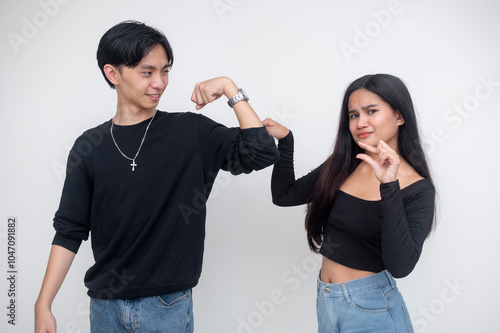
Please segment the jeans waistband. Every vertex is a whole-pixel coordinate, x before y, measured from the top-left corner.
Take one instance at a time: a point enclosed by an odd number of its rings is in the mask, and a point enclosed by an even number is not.
[[[329,284],[322,282],[318,275],[318,289],[329,294],[331,296],[345,296],[354,294],[380,287],[390,284],[392,288],[396,288],[396,282],[390,273],[386,270],[385,270],[378,273],[343,283]]]

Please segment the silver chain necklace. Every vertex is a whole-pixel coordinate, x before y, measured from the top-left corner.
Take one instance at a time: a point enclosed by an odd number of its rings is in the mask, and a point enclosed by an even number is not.
[[[135,171],[135,167],[138,165],[134,162],[139,154],[140,151],[144,142],[150,126],[156,114],[157,110],[155,110],[155,112],[149,123],[146,128],[145,133],[143,137],[137,152],[134,157],[135,158],[131,158],[126,155],[122,152],[117,144],[113,134],[113,120],[111,120],[111,126],[110,130],[111,136],[115,145],[117,149],[121,154],[124,157],[132,162],[133,163],[129,165],[132,167],[132,171]]]

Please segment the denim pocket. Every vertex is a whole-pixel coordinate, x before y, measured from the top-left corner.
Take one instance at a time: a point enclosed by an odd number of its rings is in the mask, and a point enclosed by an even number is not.
[[[189,292],[183,291],[179,291],[181,292],[177,292],[169,293],[161,295],[157,295],[156,298],[161,304],[167,306],[171,306],[189,299]]]
[[[365,312],[376,313],[388,312],[389,307],[386,296],[382,288],[375,288],[377,289],[372,289],[365,292],[356,294],[350,295],[350,304],[357,309]]]

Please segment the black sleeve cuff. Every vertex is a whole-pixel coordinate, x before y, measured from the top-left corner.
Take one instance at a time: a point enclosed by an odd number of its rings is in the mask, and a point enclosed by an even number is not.
[[[76,254],[83,240],[70,238],[61,234],[57,232],[54,237],[52,244],[53,245],[58,245],[67,249],[75,253]]]

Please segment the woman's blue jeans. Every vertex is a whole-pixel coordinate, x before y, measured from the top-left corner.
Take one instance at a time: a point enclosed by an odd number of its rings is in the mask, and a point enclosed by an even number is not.
[[[192,333],[194,329],[193,318],[192,289],[189,290],[170,293],[156,296],[133,299],[99,299],[91,298],[90,307],[90,319],[91,333],[117,333],[122,332],[135,333],[152,332],[175,333]]]
[[[331,333],[335,332],[354,333],[366,333],[413,332],[411,320],[402,296],[397,287],[396,282],[390,273],[385,270],[376,274],[344,283],[336,284],[325,284],[318,278],[317,299],[318,333]]]

